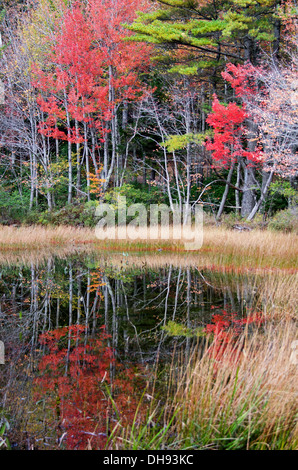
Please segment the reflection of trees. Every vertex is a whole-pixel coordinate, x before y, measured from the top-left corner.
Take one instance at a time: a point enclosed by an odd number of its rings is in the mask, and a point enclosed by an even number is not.
[[[16,396],[22,396],[19,415],[22,416],[21,406],[26,405],[34,409],[35,405],[30,402],[30,374],[34,376],[40,355],[45,353],[47,345],[38,343],[40,335],[59,328],[67,328],[70,333],[73,327],[80,328],[82,342],[86,348],[90,339],[96,338],[101,327],[105,326],[107,347],[114,351],[115,361],[110,361],[107,367],[109,385],[113,388],[121,364],[127,368],[136,363],[142,363],[149,372],[157,358],[168,359],[174,346],[183,348],[187,358],[193,339],[187,336],[171,338],[163,327],[171,320],[184,325],[191,330],[210,323],[217,309],[246,315],[256,302],[261,284],[256,276],[244,276],[226,275],[215,272],[171,264],[157,268],[105,264],[101,261],[72,257],[67,259],[49,259],[48,263],[1,267],[0,281],[0,340],[4,341],[7,358],[7,362],[1,378],[1,404],[7,406],[15,401]],[[73,339],[69,333],[65,347],[70,354]],[[21,429],[22,425],[18,422],[16,426]]]
[[[116,361],[112,348],[106,344],[109,337],[103,328],[94,338],[89,337],[84,325],[74,325],[45,332],[40,339],[41,343],[45,345],[46,351],[39,363],[39,376],[34,380],[36,399],[44,399],[47,412],[48,427],[56,430],[59,447],[63,446],[69,449],[85,449],[89,446],[94,449],[103,449],[106,445],[109,436],[118,422],[123,426],[132,423],[138,404],[138,395],[135,390],[136,380],[132,370],[124,367]],[[115,375],[111,381],[109,370],[111,363],[114,363]]]
[[[153,351],[160,351],[165,338],[162,327],[169,320],[184,322],[188,327],[195,327],[210,320],[211,306],[215,305],[226,310],[237,311],[243,313],[254,304],[257,291],[255,277],[239,278],[238,282],[233,278],[206,271],[169,265],[156,270],[122,267],[113,269],[97,263],[90,268],[77,259],[63,260],[55,260],[49,259],[48,263],[40,266],[33,263],[28,267],[3,268],[0,284],[0,309],[2,321],[9,315],[20,316],[19,323],[27,342],[34,352],[39,334],[55,327],[76,324],[86,324],[94,334],[97,328],[104,324],[111,337],[111,346],[128,357],[135,352],[143,358],[150,345]],[[16,336],[20,332],[9,332]]]

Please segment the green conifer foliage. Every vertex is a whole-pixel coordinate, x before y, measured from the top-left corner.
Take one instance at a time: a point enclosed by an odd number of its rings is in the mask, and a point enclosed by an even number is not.
[[[144,40],[152,43],[165,46],[164,60],[168,59],[176,63],[173,71],[190,74],[195,73],[199,70],[222,67],[223,63],[227,61],[249,60],[253,63],[257,62],[258,50],[258,42],[263,41],[269,44],[274,41],[274,32],[276,28],[278,1],[274,0],[265,0],[261,1],[249,0],[156,0],[150,13],[141,13],[130,29],[136,33],[133,40]]]

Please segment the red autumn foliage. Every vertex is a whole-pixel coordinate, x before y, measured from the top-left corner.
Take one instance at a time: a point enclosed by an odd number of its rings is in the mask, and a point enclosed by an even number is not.
[[[116,360],[113,350],[108,344],[110,337],[103,326],[98,337],[89,339],[86,335],[86,327],[82,325],[75,325],[55,329],[40,336],[40,343],[46,347],[47,351],[40,361],[39,366],[39,376],[35,380],[35,399],[45,398],[47,403],[47,407],[53,412],[48,424],[52,429],[56,429],[58,442],[68,449],[86,449],[89,445],[94,449],[99,450],[105,448],[108,436],[119,420],[123,426],[132,421],[138,405],[135,387],[135,377],[132,369],[126,368]],[[107,385],[114,400],[113,406],[106,389]],[[116,373],[111,374],[112,368]],[[117,416],[114,408],[117,407]]]
[[[253,99],[260,91],[257,84],[256,77],[256,72],[259,72],[261,69],[252,65],[251,63],[247,62],[243,65],[239,64],[235,65],[231,63],[227,64],[225,71],[221,73],[222,77],[229,82],[231,86],[235,91],[237,97]]]
[[[258,313],[251,314],[244,318],[240,318],[234,313],[228,312],[223,309],[221,314],[213,314],[211,323],[206,325],[205,329],[205,333],[214,337],[209,351],[213,358],[217,360],[222,360],[224,357],[228,349],[229,353],[229,357],[239,358],[239,349],[237,345],[237,341],[247,324],[248,325],[260,326],[264,320],[262,316]]]
[[[294,175],[297,167],[297,85],[297,52],[292,52],[289,46],[287,65],[278,66],[273,62],[267,61],[263,67],[256,67],[248,63],[241,65],[227,64],[225,72],[222,73],[223,78],[229,82],[236,95],[244,103],[250,119],[258,129],[258,138],[262,143],[263,149],[262,156],[263,170],[285,177]]]
[[[51,36],[45,39],[48,44],[47,63],[51,65],[45,70],[36,64],[32,67],[35,77],[32,84],[40,93],[38,103],[41,109],[46,115],[46,119],[39,123],[39,132],[47,136],[68,141],[72,143],[80,143],[84,141],[79,130],[70,125],[70,121],[75,120],[79,123],[86,123],[97,130],[101,134],[107,131],[107,123],[116,111],[117,106],[124,100],[131,101],[138,100],[145,91],[145,87],[138,78],[138,72],[145,69],[150,59],[150,45],[132,43],[123,39],[131,34],[123,27],[123,23],[130,22],[136,16],[136,11],[144,8],[144,3],[139,0],[128,1],[124,0],[111,1],[92,0],[86,5],[77,2],[70,8],[66,8],[63,15],[57,19],[56,29]]]
[[[206,143],[206,149],[211,151],[213,159],[225,166],[236,160],[239,157],[245,157],[251,161],[259,161],[261,156],[261,151],[257,147],[256,151],[252,151],[246,150],[245,139],[246,129],[244,124],[248,115],[243,104],[242,108],[235,103],[230,103],[226,106],[220,103],[215,93],[213,97],[212,111],[206,120],[208,124],[214,129],[214,135],[212,141],[210,138]]]
[[[213,140],[209,139],[206,144],[206,148],[212,152],[212,156],[215,161],[225,166],[229,166],[240,157],[246,158],[250,162],[261,162],[263,159],[263,152],[258,145],[255,150],[247,150],[247,137],[248,139],[247,121],[253,119],[250,111],[251,105],[260,95],[260,91],[255,77],[258,69],[249,63],[242,65],[235,65],[230,63],[226,65],[226,70],[222,73],[222,77],[229,82],[231,86],[235,91],[236,96],[242,100],[242,105],[240,106],[233,102],[226,105],[220,104],[218,98],[214,93],[213,97],[212,112],[208,115],[207,122],[214,130]]]

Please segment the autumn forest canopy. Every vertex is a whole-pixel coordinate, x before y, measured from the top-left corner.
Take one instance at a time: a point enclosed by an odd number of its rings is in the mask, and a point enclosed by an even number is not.
[[[118,195],[126,196],[128,203],[167,204],[172,212],[186,204],[203,204],[204,212],[218,222],[224,218],[267,224],[290,231],[297,216],[298,148],[298,44],[297,5],[295,0],[161,0],[43,0],[29,1],[5,0],[0,3],[1,14],[0,83],[0,222],[6,224],[18,223],[67,224],[90,226],[95,225],[94,210],[100,201],[116,204]]]
[[[112,460],[111,450],[154,450],[178,453],[202,450],[298,450],[297,403],[298,342],[297,337],[298,133],[298,9],[297,0],[0,0],[0,450],[107,450]],[[113,214],[106,224],[104,212]]]

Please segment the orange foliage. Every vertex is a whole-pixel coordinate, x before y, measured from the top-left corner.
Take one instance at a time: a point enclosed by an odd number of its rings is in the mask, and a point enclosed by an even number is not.
[[[106,180],[100,177],[100,175],[102,171],[102,164],[95,172],[95,174],[90,172],[87,176],[91,184],[90,193],[96,194],[99,200],[102,197],[103,193],[103,184]]]

